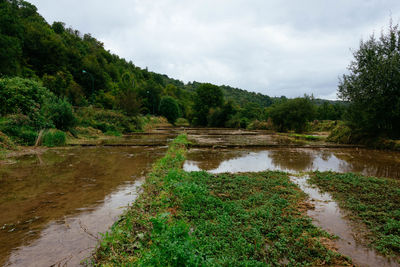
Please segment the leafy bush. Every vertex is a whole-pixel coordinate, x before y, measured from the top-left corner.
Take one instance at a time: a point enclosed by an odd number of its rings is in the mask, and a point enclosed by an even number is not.
[[[55,98],[50,102],[45,104],[43,110],[44,108],[45,117],[49,118],[57,129],[64,130],[68,130],[75,126],[77,122],[77,120],[73,112],[73,109],[70,103],[64,99]]]
[[[340,123],[333,129],[327,139],[327,141],[332,142],[344,144],[348,144],[352,143],[352,132],[351,128],[344,124],[345,123]]]
[[[34,145],[38,134],[36,130],[31,126],[32,122],[28,116],[20,114],[13,115],[8,115],[0,119],[0,130],[7,135],[16,143],[22,145]]]
[[[285,132],[283,131],[294,130],[297,132],[302,132],[306,129],[307,122],[314,118],[315,114],[315,107],[307,96],[303,98],[299,98],[291,99],[281,103],[275,105],[271,107],[269,111],[269,115],[271,118],[278,131]]]
[[[65,132],[53,129],[46,132],[43,137],[43,145],[50,147],[61,146],[65,145],[66,141],[66,136]]]
[[[41,86],[38,82],[28,79],[16,77],[12,78],[4,78],[0,79],[0,115],[14,114],[18,113],[30,116],[40,111],[41,106],[47,99],[51,97],[52,93],[44,87]]]
[[[89,106],[91,107],[79,108],[77,111],[78,123],[80,126],[91,127],[98,129],[105,133],[105,132],[110,131],[114,132],[117,131],[123,133],[131,132],[136,130],[141,129],[141,120],[137,117],[129,117],[117,111],[100,109]]]
[[[0,150],[3,149],[14,149],[15,147],[15,145],[11,139],[6,135],[0,131]]]
[[[180,115],[180,111],[178,103],[173,97],[167,96],[163,96],[165,97],[162,97],[160,102],[159,111],[160,115],[161,115],[167,118],[167,119],[170,123],[174,123],[176,120]]]

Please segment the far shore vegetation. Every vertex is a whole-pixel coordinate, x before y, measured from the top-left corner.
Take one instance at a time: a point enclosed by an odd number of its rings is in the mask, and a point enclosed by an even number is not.
[[[399,30],[397,25],[392,25],[378,38],[373,36],[360,44],[349,67],[349,72],[339,82],[338,94],[341,100],[333,101],[318,99],[307,95],[298,98],[274,97],[230,87],[196,82],[187,83],[143,69],[105,50],[103,44],[89,34],[82,34],[77,30],[65,27],[63,22],[54,22],[51,26],[39,15],[35,6],[25,1],[1,1],[0,6],[0,43],[3,48],[0,52],[1,63],[0,68],[0,149],[15,149],[18,145],[29,146],[36,144],[41,131],[46,142],[39,142],[44,145],[57,146],[65,144],[65,139],[77,137],[80,132],[100,131],[103,135],[116,136],[152,128],[147,125],[151,117],[164,117],[170,124],[180,126],[221,127],[300,133],[318,131],[331,132],[328,141],[339,143],[360,144],[381,148],[399,149],[400,128],[399,89],[400,72],[396,66],[400,65]]]

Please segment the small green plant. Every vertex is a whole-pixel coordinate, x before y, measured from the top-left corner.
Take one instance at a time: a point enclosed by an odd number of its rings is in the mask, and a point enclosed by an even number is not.
[[[66,141],[66,136],[65,132],[58,130],[51,129],[53,130],[49,130],[44,134],[43,139],[43,145],[49,147],[61,146],[65,145]]]
[[[342,207],[352,212],[352,218],[357,221],[362,221],[369,229],[374,234],[369,237],[373,245],[382,253],[400,255],[400,181],[387,178],[366,177],[360,174],[348,173],[343,174],[330,172],[316,172],[311,177],[310,181],[314,184],[326,191],[330,192]]]

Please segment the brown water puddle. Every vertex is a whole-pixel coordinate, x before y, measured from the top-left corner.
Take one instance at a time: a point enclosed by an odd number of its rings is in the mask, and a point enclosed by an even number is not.
[[[345,148],[347,149],[331,148],[318,149],[312,148],[270,148],[268,149],[191,149],[187,156],[187,160],[184,165],[184,169],[188,171],[205,170],[212,173],[233,172],[255,172],[267,170],[278,170],[290,172],[301,172],[318,170],[323,171],[331,170],[337,172],[359,172],[365,175],[381,177],[388,177],[400,179],[400,153],[375,150]]]
[[[301,177],[291,176],[291,181],[298,185],[309,196],[312,203],[316,209],[307,211],[307,215],[310,216],[315,224],[328,232],[339,237],[339,239],[335,241],[338,251],[342,254],[350,257],[357,266],[400,266],[395,260],[386,258],[377,254],[374,249],[371,249],[359,243],[355,238],[357,234],[353,229],[349,221],[343,217],[346,215],[341,210],[336,202],[332,198],[330,194],[326,193],[322,193],[316,188],[309,185],[307,181],[308,177],[306,176]]]
[[[400,153],[361,149],[333,149],[277,148],[275,149],[190,149],[183,169],[190,171],[206,170],[212,173],[237,172],[256,172],[268,170],[278,170],[295,173],[307,171],[320,170],[320,171],[331,170],[338,172],[360,172],[366,175],[381,177],[389,177],[400,179]],[[344,218],[344,214],[328,193],[321,194],[318,190],[308,185],[305,177],[291,177],[292,181],[297,184],[303,191],[309,195],[315,205],[315,210],[308,211],[308,215],[312,218],[315,224],[328,232],[338,236],[337,245],[339,252],[350,257],[357,266],[399,266],[398,262],[378,255],[375,250],[370,249],[356,241],[357,230],[353,230],[348,220]]]
[[[98,232],[105,232],[123,211],[125,207],[137,197],[137,188],[155,160],[163,155],[165,148],[136,147],[97,147],[88,148],[53,149],[38,155],[32,155],[9,159],[10,164],[0,165],[0,265],[21,266],[48,266],[55,264],[74,266],[89,255],[98,241]]]

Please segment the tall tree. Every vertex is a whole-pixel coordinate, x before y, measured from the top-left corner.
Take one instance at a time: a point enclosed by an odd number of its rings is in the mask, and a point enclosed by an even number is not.
[[[223,102],[223,94],[221,89],[217,86],[209,83],[205,83],[200,85],[197,89],[196,94],[194,101],[195,123],[200,125],[207,126],[207,116],[209,112],[210,108],[216,108],[222,106]]]
[[[353,53],[354,59],[349,66],[349,74],[343,75],[343,77],[339,82],[339,97],[351,103],[347,117],[353,129],[362,131],[368,134],[383,134],[392,137],[400,137],[400,33],[398,25],[393,26],[391,22],[388,31],[382,34],[378,39],[373,35],[366,41],[361,41],[359,49]]]

